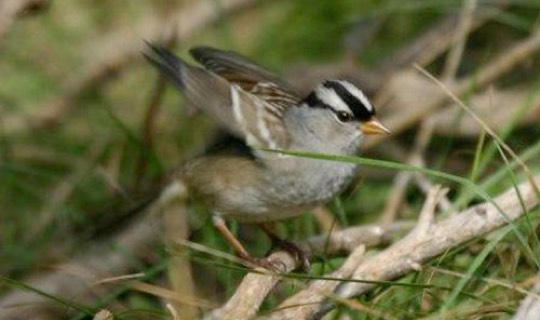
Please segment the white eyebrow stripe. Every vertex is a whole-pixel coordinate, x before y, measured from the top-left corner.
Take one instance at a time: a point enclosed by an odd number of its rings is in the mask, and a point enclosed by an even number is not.
[[[368,111],[373,112],[373,107],[363,92],[355,86],[349,82],[347,81],[340,80],[339,83],[344,87],[364,105]]]
[[[328,105],[332,108],[339,111],[345,111],[351,114],[351,109],[347,105],[339,96],[333,89],[324,87],[322,85],[317,88],[316,92],[317,96],[324,104]]]

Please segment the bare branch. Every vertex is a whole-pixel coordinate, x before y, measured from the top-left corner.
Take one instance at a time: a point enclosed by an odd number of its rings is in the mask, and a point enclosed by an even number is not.
[[[204,319],[224,319],[237,320],[248,319],[256,314],[260,306],[268,294],[282,278],[280,274],[269,272],[263,268],[258,268],[256,273],[249,273],[243,280],[235,293],[224,306],[209,313]],[[298,266],[297,262],[288,252],[278,251],[270,255],[268,259],[274,263],[280,265],[281,273],[285,274],[290,272]]]
[[[322,234],[311,238],[305,243],[300,245],[309,248],[313,254],[336,254],[342,252],[350,252],[360,245],[364,245],[370,247],[379,245],[390,242],[395,235],[411,229],[415,224],[411,221],[398,221],[391,224],[380,224],[364,225],[349,227],[339,231],[333,232],[329,234]]]
[[[467,209],[460,213],[433,225],[428,233],[413,232],[409,235],[376,256],[362,263],[355,272],[353,278],[360,280],[389,280],[398,278],[411,271],[430,259],[446,251],[470,240],[483,235],[521,217],[530,210],[538,206],[539,200],[530,182],[523,182],[517,189],[512,188],[493,200],[496,205],[488,202],[477,205]],[[344,283],[337,291],[341,297],[353,297],[364,293],[372,289],[376,285],[365,283]],[[318,311],[316,318],[321,316],[333,308],[332,304],[327,304]],[[523,200],[524,208],[520,203],[518,191]],[[536,183],[540,182],[540,176],[535,176]]]
[[[411,235],[414,235],[415,237],[422,236],[430,232],[434,224],[435,220],[435,212],[437,204],[441,198],[445,196],[449,189],[443,189],[440,185],[436,185],[432,187],[428,193],[427,198],[421,211],[419,215],[418,222],[415,228],[412,230]]]
[[[105,309],[103,309],[94,315],[93,320],[114,320],[114,318],[111,312]]]
[[[340,282],[327,280],[315,280],[305,289],[285,300],[276,310],[272,312],[268,319],[305,319],[317,309],[319,303],[329,296],[333,296],[333,292]],[[340,268],[336,271],[328,275],[329,278],[340,279],[346,279],[350,277],[363,258],[365,251],[365,245],[359,245],[349,256]]]
[[[206,316],[207,319],[249,319],[255,315],[265,298],[279,281],[283,278],[283,274],[290,272],[298,266],[298,262],[286,252],[279,251],[272,254],[268,257],[283,269],[281,274],[270,273],[262,269],[258,270],[258,273],[249,273],[243,280],[229,301],[220,308],[213,311]],[[377,245],[387,241],[396,233],[411,227],[411,223],[403,222],[385,226],[372,225],[352,227],[326,235],[321,235],[311,238],[305,243],[300,243],[301,247],[308,248],[314,252],[331,254],[355,250],[356,254],[349,258],[348,262],[334,275],[344,278],[350,276],[350,269],[353,261],[358,262],[361,255],[358,248],[367,245]],[[334,286],[333,281],[328,281],[332,284],[315,282],[314,288],[330,288],[327,286]],[[303,299],[303,293],[297,299]]]
[[[307,319],[317,311],[324,298],[337,299],[341,301],[340,297],[334,297],[331,291],[339,284],[335,281],[321,280],[316,280],[309,287],[290,298],[286,300],[276,308],[277,312],[273,312],[269,319]],[[429,233],[433,225],[433,216],[438,201],[443,197],[447,190],[435,185],[430,191],[420,215],[419,221],[416,227],[410,234],[412,235]],[[345,278],[351,276],[350,269],[356,269],[361,262],[360,257],[353,257],[360,248],[362,255],[364,251],[364,246],[360,245],[337,272],[331,274],[327,277],[336,278]]]

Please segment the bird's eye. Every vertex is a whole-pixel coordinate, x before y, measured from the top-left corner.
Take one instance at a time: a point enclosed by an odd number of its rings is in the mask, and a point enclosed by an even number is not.
[[[339,111],[337,112],[336,113],[337,117],[339,121],[343,122],[347,122],[352,120],[353,119],[352,115],[348,113],[345,111]]]

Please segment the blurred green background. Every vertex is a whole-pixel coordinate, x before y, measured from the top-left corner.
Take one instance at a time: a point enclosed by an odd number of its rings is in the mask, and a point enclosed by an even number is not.
[[[192,114],[172,86],[160,84],[158,74],[143,60],[144,40],[167,43],[185,58],[189,47],[203,44],[239,51],[289,79],[311,83],[309,69],[336,75],[332,68],[357,73],[366,83],[370,96],[377,95],[381,79],[400,70],[382,70],[399,50],[450,15],[460,15],[464,1],[408,0],[354,0],[236,1],[214,0],[157,1],[124,0],[114,1],[60,0],[38,1],[0,28],[0,275],[23,281],[69,258],[95,242],[111,236],[134,219],[136,209],[158,193],[165,179],[182,161],[199,152],[214,136],[213,124],[202,116]],[[523,297],[507,287],[487,285],[483,278],[522,282],[535,275],[539,267],[531,256],[540,254],[536,234],[538,211],[534,214],[522,232],[531,244],[525,249],[510,235],[501,239],[474,273],[475,279],[465,285],[451,311],[442,317],[478,318],[482,309],[494,319],[508,318]],[[456,76],[473,75],[475,71],[513,44],[530,36],[540,23],[539,1],[478,1],[498,13],[469,36]],[[363,303],[393,319],[437,318],[459,277],[422,271],[404,278],[403,283],[437,284],[448,289],[384,286],[361,299]],[[479,184],[497,174],[508,173],[504,162],[484,135],[468,136],[434,134],[425,159],[429,168],[473,178]],[[365,168],[357,186],[329,206],[341,225],[352,225],[377,221],[390,193],[394,171]],[[190,254],[200,271],[208,299],[217,300],[230,296],[244,273],[227,262],[194,252]],[[498,132],[517,153],[533,152],[528,164],[535,173],[540,169],[538,150],[540,131],[537,120],[505,119]],[[531,56],[491,85],[499,89],[524,87],[531,101],[537,101],[539,83],[539,54]],[[156,297],[126,290],[105,299],[105,306],[117,304],[119,310],[145,310],[125,318],[168,318]],[[364,154],[369,157],[405,162],[403,151],[411,150],[418,126],[412,126]],[[133,270],[152,271],[147,280],[164,286],[169,255],[163,244],[144,249]],[[480,239],[451,252],[432,265],[464,274],[488,239]],[[232,252],[214,231],[199,205],[190,208],[193,231],[192,240],[223,251]],[[308,214],[280,227],[280,232],[297,241],[319,232],[317,221]],[[249,227],[232,225],[250,244],[250,250],[261,256],[269,250],[269,241]],[[414,219],[425,198],[421,190],[409,187],[401,217]],[[342,258],[318,257],[314,277],[340,265]],[[515,183],[508,174],[486,189],[492,196]],[[441,54],[425,68],[437,76],[444,69],[446,54]],[[267,301],[267,311],[285,295],[296,288],[286,285]],[[373,315],[362,315],[343,307],[335,317],[350,313],[353,319],[379,318]],[[452,200],[466,191],[446,180]],[[398,111],[380,105],[383,118]],[[473,168],[477,158],[486,166],[480,171]],[[8,293],[14,287],[0,284],[0,293]],[[481,200],[473,196],[461,206]],[[463,98],[467,101],[475,92],[473,88]]]

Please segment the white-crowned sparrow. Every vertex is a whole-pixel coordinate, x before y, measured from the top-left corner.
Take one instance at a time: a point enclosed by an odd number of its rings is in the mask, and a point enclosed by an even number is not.
[[[183,93],[187,101],[215,119],[219,125],[245,144],[245,152],[208,154],[190,161],[183,169],[182,175],[191,192],[202,197],[212,211],[214,224],[233,246],[241,257],[256,262],[227,228],[223,218],[250,223],[263,223],[295,216],[326,202],[345,188],[355,176],[358,168],[355,164],[281,155],[264,149],[281,149],[340,155],[356,155],[365,135],[388,133],[387,129],[375,118],[375,110],[362,91],[349,82],[342,80],[326,80],[305,97],[300,97],[292,87],[272,73],[237,53],[206,47],[197,47],[190,50],[191,56],[205,68],[201,68],[189,64],[165,48],[149,44],[149,50],[144,54],[149,61],[172,80]]]

